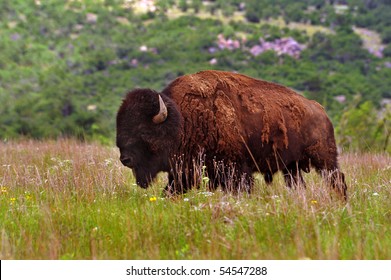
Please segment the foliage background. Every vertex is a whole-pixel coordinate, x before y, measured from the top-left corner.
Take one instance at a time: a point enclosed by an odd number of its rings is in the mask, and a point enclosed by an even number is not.
[[[391,1],[360,1],[356,0],[334,1],[307,0],[303,1],[281,0],[178,1],[172,0],[153,1],[155,9],[140,11],[139,1],[115,0],[63,0],[33,1],[0,1],[0,139],[31,138],[40,139],[70,137],[112,144],[115,132],[115,114],[124,94],[135,87],[148,87],[160,90],[178,76],[206,69],[237,71],[251,76],[284,84],[321,103],[327,110],[335,126],[339,146],[346,150],[391,151],[390,136],[390,105],[386,105],[391,100]],[[271,41],[277,38],[290,37],[307,46],[298,59],[285,55],[280,56],[270,51],[255,57],[248,51],[262,38]],[[241,43],[239,48],[218,50],[217,38],[219,34]],[[378,40],[365,38],[365,33],[357,30],[377,31]],[[377,56],[368,51],[368,47],[381,49],[382,56]],[[342,103],[337,100],[341,95],[346,100]],[[219,51],[210,52],[213,47]]]

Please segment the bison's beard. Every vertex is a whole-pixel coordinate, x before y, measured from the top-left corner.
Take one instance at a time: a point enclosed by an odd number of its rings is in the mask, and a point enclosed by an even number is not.
[[[142,167],[140,168],[133,168],[132,171],[136,178],[136,184],[145,189],[149,187],[150,184],[156,176],[158,172],[158,170],[152,169],[146,169]]]

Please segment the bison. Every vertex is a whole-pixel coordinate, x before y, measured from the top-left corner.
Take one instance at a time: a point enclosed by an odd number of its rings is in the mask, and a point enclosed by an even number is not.
[[[127,94],[117,114],[117,145],[120,151],[120,160],[122,164],[132,169],[138,185],[146,189],[159,171],[168,172],[168,184],[165,190],[167,194],[183,193],[195,185],[199,185],[201,178],[209,177],[208,187],[213,190],[219,186],[226,190],[237,191],[242,188],[250,193],[253,183],[253,173],[258,172],[262,173],[266,182],[270,184],[276,171],[282,171],[287,186],[305,185],[301,172],[309,172],[312,166],[326,178],[328,183],[347,199],[347,190],[344,175],[339,169],[337,158],[338,154],[332,125],[324,109],[319,103],[305,98],[287,87],[235,73],[209,70],[179,77],[173,81],[160,93],[150,89],[135,89]],[[203,167],[200,172],[199,164]]]

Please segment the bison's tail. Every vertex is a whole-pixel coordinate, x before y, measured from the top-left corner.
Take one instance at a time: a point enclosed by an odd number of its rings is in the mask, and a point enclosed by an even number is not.
[[[331,175],[331,183],[333,188],[343,197],[346,202],[347,200],[347,186],[345,180],[345,175],[337,169]]]

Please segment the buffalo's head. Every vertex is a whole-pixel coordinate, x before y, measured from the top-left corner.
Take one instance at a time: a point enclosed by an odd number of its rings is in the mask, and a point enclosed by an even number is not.
[[[120,159],[123,164],[133,170],[138,185],[144,188],[148,187],[150,183],[159,171],[169,171],[170,167],[170,157],[179,145],[183,122],[180,114],[174,102],[168,97],[149,89],[137,89],[128,93],[119,109],[117,116],[117,137],[116,142],[120,152]]]

